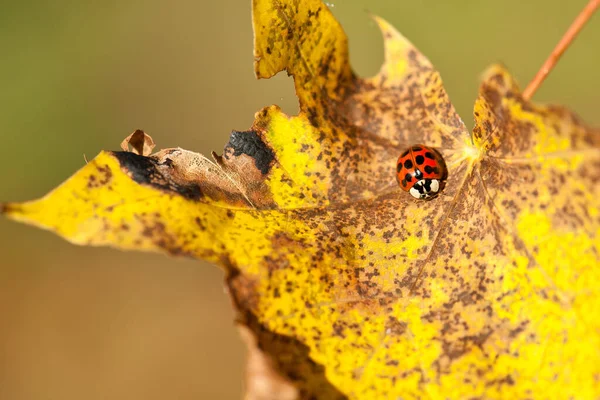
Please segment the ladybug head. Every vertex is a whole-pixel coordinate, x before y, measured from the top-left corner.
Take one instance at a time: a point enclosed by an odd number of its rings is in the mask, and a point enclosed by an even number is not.
[[[425,178],[416,182],[409,191],[412,196],[418,199],[430,199],[434,197],[439,193],[440,187],[440,182],[436,179]]]

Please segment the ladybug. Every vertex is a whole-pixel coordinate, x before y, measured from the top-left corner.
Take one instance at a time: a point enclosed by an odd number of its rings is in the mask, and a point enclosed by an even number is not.
[[[435,150],[421,144],[416,144],[405,150],[400,156],[397,161],[397,180],[400,186],[404,191],[408,191],[412,196],[418,199],[430,199],[438,195],[443,187],[447,174],[447,169],[444,161],[441,155]]]

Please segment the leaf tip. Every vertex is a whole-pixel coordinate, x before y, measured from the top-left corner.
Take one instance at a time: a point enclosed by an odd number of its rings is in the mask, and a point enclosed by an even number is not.
[[[401,34],[397,31],[395,27],[386,20],[381,17],[370,12],[368,12],[369,16],[373,19],[379,28],[382,33],[384,38],[384,42],[393,39],[399,40],[406,44],[410,45],[410,42]]]
[[[372,18],[378,26],[382,31],[395,31],[395,30],[392,25],[383,18],[369,11],[366,11],[370,18]]]
[[[40,228],[45,228],[42,223],[37,223],[37,221],[29,215],[28,205],[36,202],[31,200],[30,202],[20,203],[0,203],[0,214],[13,221],[23,223],[30,225],[36,226]]]
[[[384,19],[374,14],[370,14],[382,33],[384,45],[384,60],[380,73],[394,80],[403,80],[406,72],[410,69],[428,70],[433,69],[431,62],[404,36],[391,24]]]
[[[511,92],[520,94],[521,91],[517,83],[509,72],[506,66],[501,63],[496,63],[487,68],[481,75],[481,88],[489,88],[499,92],[500,93],[506,93]]]
[[[0,203],[0,214],[5,215],[9,218],[11,218],[11,215],[15,213],[18,209],[18,204],[16,203]]]

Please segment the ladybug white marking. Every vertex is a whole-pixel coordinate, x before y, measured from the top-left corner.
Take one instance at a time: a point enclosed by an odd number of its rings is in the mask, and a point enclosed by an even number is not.
[[[412,196],[418,199],[426,199],[434,196],[439,191],[440,185],[438,179],[424,179],[417,181],[409,191]]]

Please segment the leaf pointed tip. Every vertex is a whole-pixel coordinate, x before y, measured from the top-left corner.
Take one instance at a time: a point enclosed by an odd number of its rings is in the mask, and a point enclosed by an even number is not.
[[[22,203],[11,203],[13,202],[0,203],[0,214],[13,221],[35,226],[44,229],[48,229],[42,224],[35,221],[37,220],[29,215],[28,205],[36,203],[36,200]]]
[[[395,29],[388,21],[374,13],[368,10],[366,10],[367,14],[373,19],[382,30],[386,30],[388,29],[395,30]]]
[[[405,46],[404,47],[414,48],[414,45],[389,22],[385,19],[379,16],[369,12],[370,17],[375,21],[381,31],[384,38],[384,43],[387,44],[391,40],[401,43]]]
[[[495,62],[495,63],[488,66],[481,74],[480,79],[483,81],[487,80],[490,76],[492,76],[496,74],[508,74],[508,69],[504,63],[500,62]]]
[[[431,62],[404,36],[391,24],[386,20],[374,14],[370,14],[371,18],[375,21],[379,28],[383,37],[384,51],[384,63],[381,68],[380,75],[384,75],[393,80],[403,80],[405,75],[409,69],[430,70],[434,69]]]
[[[4,215],[9,218],[12,218],[12,215],[20,209],[19,204],[17,203],[0,202],[0,214]]]
[[[502,62],[498,62],[485,69],[481,76],[482,87],[486,86],[490,86],[500,90],[502,92],[512,91],[520,93],[521,91],[517,83],[506,66]]]
[[[30,201],[18,202],[0,202],[0,214],[4,214],[10,216],[23,213],[27,208],[30,205],[34,203],[39,202],[39,200],[28,200]]]

